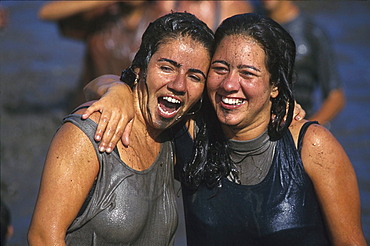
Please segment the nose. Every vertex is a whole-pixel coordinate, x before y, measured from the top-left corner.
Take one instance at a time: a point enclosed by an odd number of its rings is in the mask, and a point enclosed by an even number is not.
[[[168,85],[168,87],[170,90],[178,95],[184,95],[186,91],[186,75],[184,74],[178,73]]]
[[[240,88],[239,77],[237,73],[229,73],[222,81],[220,85],[220,87],[224,90],[228,92],[235,92],[239,90]]]

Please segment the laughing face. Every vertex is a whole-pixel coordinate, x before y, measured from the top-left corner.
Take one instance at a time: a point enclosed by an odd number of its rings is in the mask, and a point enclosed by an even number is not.
[[[207,72],[209,67],[210,59],[209,53],[199,42],[195,41],[189,37],[183,37],[176,39],[172,39],[160,45],[156,53],[154,53],[149,62],[146,74],[146,81],[142,80],[139,84],[141,89],[139,93],[141,111],[142,111],[145,119],[151,126],[157,129],[165,129],[172,125],[176,120],[187,112],[200,98],[204,88]]]
[[[247,130],[262,127],[266,128],[270,119],[271,97],[276,97],[278,92],[270,83],[270,75],[266,67],[265,62],[266,57],[264,51],[254,39],[238,36],[227,36],[221,42],[217,48],[212,60],[207,82],[208,93],[211,101],[215,109],[220,122],[234,133]],[[230,138],[234,136],[226,136]]]

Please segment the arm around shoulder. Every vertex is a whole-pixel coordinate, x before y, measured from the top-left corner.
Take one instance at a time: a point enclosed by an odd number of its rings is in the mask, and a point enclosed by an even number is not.
[[[332,239],[333,245],[367,245],[362,231],[360,213],[360,198],[358,185],[356,175],[353,167],[347,155],[341,145],[329,131],[320,125],[311,125],[307,131],[303,141],[301,156],[306,171],[312,181],[320,204]]]
[[[57,132],[52,141],[45,163],[39,193],[30,228],[28,234],[29,245],[65,245],[65,238],[67,230],[70,225],[76,217],[91,188],[99,170],[99,162],[91,142],[85,134],[76,126],[71,123],[65,123]]]
[[[120,81],[119,76],[113,75],[103,75],[90,82],[84,89],[85,96],[88,100],[99,99],[99,100],[89,107],[82,116],[84,119],[88,118],[91,114],[98,111],[102,113],[96,133],[95,140],[100,141],[100,151],[104,151],[111,152],[120,138],[125,146],[129,146],[129,138],[134,117],[134,100],[131,88],[126,84]]]
[[[120,77],[116,75],[112,75],[108,74],[106,75],[102,75],[89,82],[84,88],[83,91],[85,96],[87,100],[92,100],[101,98],[111,87],[126,87],[130,94],[131,94],[131,90],[128,85],[120,81]]]

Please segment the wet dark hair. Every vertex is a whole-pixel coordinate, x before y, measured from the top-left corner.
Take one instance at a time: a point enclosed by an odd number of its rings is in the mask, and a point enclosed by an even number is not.
[[[159,46],[166,43],[171,40],[177,39],[181,37],[189,37],[203,45],[209,53],[210,57],[213,53],[213,46],[214,36],[212,30],[202,21],[190,13],[182,12],[175,12],[163,16],[150,23],[143,35],[141,45],[135,56],[131,66],[122,72],[121,80],[133,87],[136,76],[133,71],[136,68],[140,68],[145,77],[146,70],[149,62],[154,53],[158,50]]]
[[[224,20],[215,33],[214,51],[225,37],[235,35],[254,39],[265,52],[266,58],[265,63],[270,75],[270,83],[278,88],[279,93],[276,98],[272,98],[271,117],[268,127],[268,133],[272,141],[280,139],[287,129],[292,120],[294,105],[294,97],[292,91],[292,86],[294,78],[295,44],[292,38],[284,28],[270,18],[254,13],[234,15]],[[204,122],[201,123],[200,130],[195,140],[195,149],[192,161],[184,166],[184,181],[190,188],[196,188],[203,182],[212,187],[221,185],[221,179],[228,176],[230,172],[238,179],[238,174],[229,156],[227,145],[227,141],[223,134],[218,120],[214,110],[207,109],[202,111],[204,116]],[[208,106],[204,103],[204,107]]]
[[[215,38],[215,47],[217,47],[226,36],[237,35],[251,38],[255,40],[265,52],[266,58],[266,66],[271,76],[270,83],[278,88],[279,93],[277,97],[272,99],[271,115],[274,116],[271,120],[268,127],[269,135],[272,140],[276,140],[280,138],[290,124],[292,120],[294,105],[294,97],[292,91],[292,87],[294,76],[294,67],[296,51],[293,39],[287,31],[280,25],[270,18],[253,13],[236,15],[225,20],[216,31]],[[285,112],[288,106],[288,113]],[[284,119],[286,115],[286,121]]]

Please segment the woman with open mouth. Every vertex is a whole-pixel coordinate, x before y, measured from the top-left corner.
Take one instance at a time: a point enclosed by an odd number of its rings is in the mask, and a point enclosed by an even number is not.
[[[178,221],[174,189],[174,153],[172,141],[166,130],[196,105],[202,95],[209,66],[213,41],[213,33],[205,24],[193,15],[186,13],[171,13],[160,18],[149,25],[143,36],[141,46],[130,68],[125,71],[123,77],[131,79],[135,120],[132,125],[132,136],[129,147],[125,147],[121,141],[112,153],[100,152],[98,143],[93,139],[100,113],[96,113],[86,120],[81,119],[81,114],[85,111],[84,106],[91,105],[91,102],[78,108],[71,114],[64,118],[63,122],[53,139],[46,159],[39,194],[28,235],[29,245],[173,245]]]
[[[294,78],[295,44],[291,36],[277,23],[271,19],[257,14],[242,14],[225,19],[215,33],[215,48],[207,78],[207,90],[210,104],[205,104],[192,120],[184,122],[183,127],[174,127],[177,164],[177,173],[182,185],[187,238],[187,245],[366,245],[362,229],[360,215],[360,198],[356,175],[347,155],[339,143],[329,131],[317,123],[304,120],[292,124],[294,105],[294,97],[292,90]],[[101,101],[88,110],[88,114],[97,109],[106,109],[111,112],[120,111],[124,104],[117,106]],[[128,94],[121,89],[121,94],[115,93],[108,101],[108,93],[105,97],[106,102]],[[110,88],[126,88],[114,85]]]

